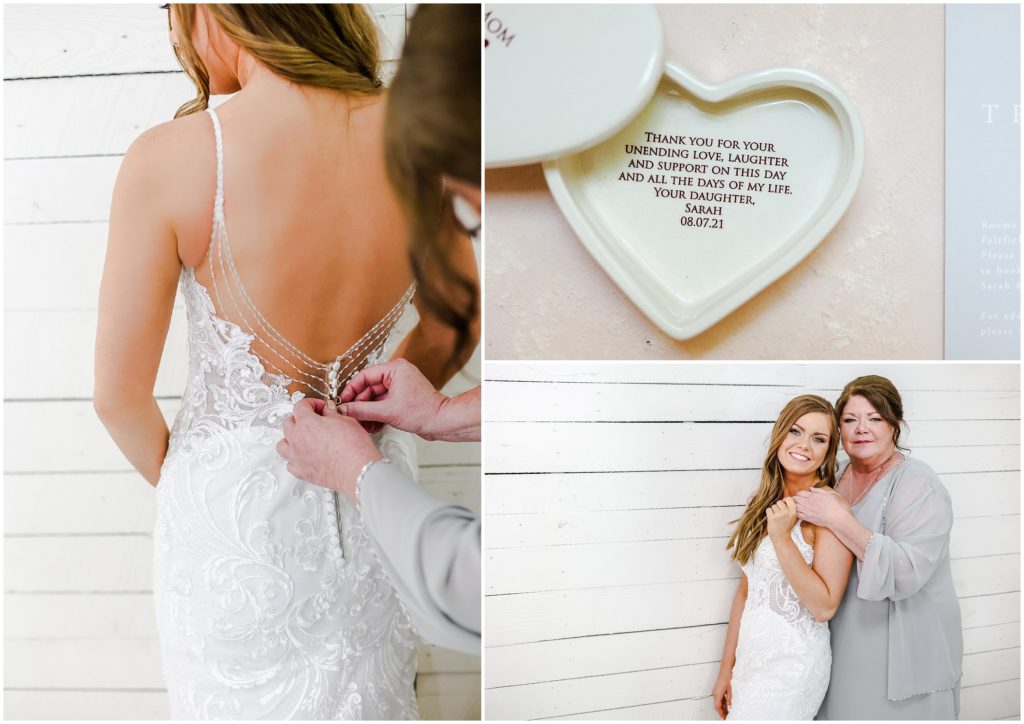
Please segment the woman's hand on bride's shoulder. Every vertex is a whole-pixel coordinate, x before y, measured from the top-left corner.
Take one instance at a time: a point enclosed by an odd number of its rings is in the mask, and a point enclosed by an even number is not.
[[[783,537],[789,535],[797,519],[797,508],[793,497],[786,497],[769,507],[766,512],[767,520],[767,531],[770,537]]]
[[[797,511],[799,518],[814,525],[831,528],[835,523],[837,516],[850,513],[851,507],[848,501],[841,495],[831,488],[820,487],[803,491],[797,494],[795,500]]]

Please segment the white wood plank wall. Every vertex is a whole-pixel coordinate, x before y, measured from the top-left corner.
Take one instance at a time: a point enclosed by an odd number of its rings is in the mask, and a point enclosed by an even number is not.
[[[172,117],[176,108],[195,93],[173,58],[167,38],[166,13],[153,5],[6,5],[4,29],[4,325],[5,454],[4,517],[4,702],[7,719],[150,719],[167,717],[151,599],[151,532],[154,521],[152,490],[128,465],[93,414],[91,398],[97,298],[112,186],[123,153],[139,133]],[[424,719],[478,719],[480,711],[479,659],[425,646],[420,655],[419,700]],[[426,444],[421,448],[422,480],[436,494],[479,510],[479,446]],[[170,420],[185,382],[184,317],[177,307],[156,391]],[[409,5],[370,6],[384,34],[390,78],[403,40]],[[448,390],[459,391],[479,383],[479,357],[475,357]]]
[[[936,469],[952,495],[956,517],[951,544],[955,581],[963,613],[965,648],[961,719],[1020,718],[1020,365],[487,363],[485,370],[485,713],[489,719],[591,718],[600,719],[716,719],[709,696],[717,673],[730,603],[738,581],[738,567],[729,561],[724,545],[731,526],[755,486],[773,420],[786,401],[799,394],[816,393],[834,401],[846,381],[870,372],[890,377],[903,394],[912,453]]]

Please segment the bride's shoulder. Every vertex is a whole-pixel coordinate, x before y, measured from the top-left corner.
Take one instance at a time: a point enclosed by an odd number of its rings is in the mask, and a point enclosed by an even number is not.
[[[162,188],[171,189],[181,182],[183,174],[188,174],[202,167],[209,169],[215,146],[210,121],[201,112],[158,124],[143,132],[131,143],[122,160],[119,176],[130,176],[133,184],[143,184],[135,190],[140,193],[144,188],[149,192]]]
[[[209,217],[216,185],[216,175],[214,170],[215,144],[211,121],[204,112],[194,114],[158,124],[139,135],[128,148],[122,160],[114,188],[113,203],[126,217],[148,225],[170,229],[179,241],[184,238],[209,238]],[[179,242],[178,256],[184,252]]]
[[[211,122],[205,113],[195,113],[164,122],[150,128],[138,136],[130,146],[125,156],[126,162],[131,158],[144,160],[154,172],[185,164],[200,155],[209,166],[209,158],[215,147],[215,143]],[[207,149],[211,153],[204,153]]]

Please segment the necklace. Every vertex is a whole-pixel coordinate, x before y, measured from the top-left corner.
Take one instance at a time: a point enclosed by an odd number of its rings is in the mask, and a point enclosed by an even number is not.
[[[859,503],[878,480],[888,463],[898,454],[894,451],[879,467],[875,469],[875,476],[868,485],[864,487],[858,496],[851,501],[850,505],[852,507]],[[849,483],[851,497],[853,497],[854,483],[854,478],[851,465],[846,469],[850,474],[850,485]],[[846,473],[844,471],[844,478]]]

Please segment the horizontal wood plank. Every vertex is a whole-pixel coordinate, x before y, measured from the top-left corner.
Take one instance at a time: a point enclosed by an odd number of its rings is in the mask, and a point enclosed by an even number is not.
[[[90,537],[76,537],[6,538],[4,546],[5,576],[3,581],[7,592],[147,592],[153,589],[152,571],[153,543],[149,535],[135,535],[127,536],[105,535]]]
[[[726,395],[721,386],[691,385],[639,385],[531,384],[492,382],[489,386],[489,422],[572,421],[667,421],[690,420],[722,421],[773,420],[789,400],[800,394],[819,394],[834,402],[836,394],[834,389],[763,386],[745,386],[743,395]],[[933,420],[1020,419],[1020,397],[1015,391],[923,390],[901,390],[910,430],[916,433],[916,422]]]
[[[623,673],[562,681],[487,690],[487,712],[489,718],[532,719],[624,708],[685,698],[707,697],[712,688],[718,668],[718,662]]]
[[[4,119],[6,157],[35,159],[74,156],[123,155],[135,139],[149,128],[172,120],[179,107],[195,97],[195,86],[183,72],[138,74],[29,80],[5,83],[4,94],[10,104]],[[215,96],[210,104],[216,109],[223,97]]]
[[[442,694],[423,694],[417,696],[421,719],[428,720],[452,721],[459,720],[480,720],[481,713],[479,690],[474,694],[455,694],[446,691]],[[472,688],[467,685],[466,689]]]
[[[961,705],[960,720],[966,721],[975,720],[1020,719],[1020,707],[1021,695],[1019,678],[1010,680],[968,687],[961,690]]]
[[[744,507],[759,482],[759,469],[744,470],[676,471],[655,471],[620,473],[523,474],[509,475],[488,474],[484,492],[488,517],[511,515],[647,510],[674,508],[706,509],[713,506]],[[1020,470],[989,472],[951,472],[947,469],[936,468],[951,495],[957,516],[987,516],[993,511],[1016,511],[1020,509]],[[966,461],[947,460],[950,466],[964,466]],[[979,488],[987,491],[984,496],[978,494]],[[922,458],[934,466],[932,459]]]
[[[661,720],[670,721],[715,720],[719,717],[714,711],[711,696],[701,698],[679,699],[662,703],[614,708],[574,715],[549,717],[552,720],[592,720],[637,721]]]
[[[61,5],[11,5],[5,13],[4,79],[115,73],[181,72],[172,50],[168,36],[167,13],[154,5],[79,5],[65,8]],[[405,7],[400,4],[378,4],[371,6],[371,13],[382,34],[382,56],[387,59],[398,58],[404,37]]]
[[[647,541],[711,538],[726,538],[732,534],[734,521],[743,513],[743,506],[582,512],[567,511],[560,514],[535,513],[518,515],[495,515],[487,517],[489,550],[511,548],[539,548]],[[952,530],[951,549],[954,558],[1001,553],[1019,552],[1020,515],[997,515],[957,518]]]
[[[687,508],[611,511],[511,514],[486,516],[487,544],[489,550],[530,547],[545,548],[563,546],[658,540],[721,537],[730,534],[733,526],[729,523],[742,515],[743,506],[726,506],[718,508]]]
[[[112,638],[86,641],[66,640],[9,640],[5,642],[5,688],[148,689],[165,689],[158,640],[148,638],[140,639]]]
[[[23,5],[11,5],[5,12],[5,42],[4,79],[110,73],[172,71],[181,72],[169,42],[166,12],[153,5],[85,5],[69,8],[53,5]]]
[[[963,628],[973,628],[1010,623],[1019,623],[1021,598],[1019,591],[1011,592],[973,596],[965,596],[961,595],[960,600],[962,619]]]
[[[487,647],[596,635],[696,626],[724,622],[738,583],[737,579],[533,593],[517,595],[487,596],[484,601],[486,641]]]
[[[617,673],[623,671],[669,667],[720,661],[726,628],[725,623],[681,629],[633,632],[508,646],[496,646],[487,649],[486,689],[491,689],[564,679],[572,679]]]
[[[99,288],[107,240],[108,224],[96,223],[8,226],[4,227],[4,312],[27,311],[97,309]]]
[[[487,423],[487,473],[504,473],[674,470],[761,469],[771,425],[764,423],[695,424],[685,423],[669,425],[658,423],[612,424],[531,423]],[[1020,442],[1019,421],[973,421],[956,424],[919,422],[914,429],[931,428],[917,433],[922,442],[912,443],[923,460],[945,461],[954,456],[959,462],[970,461],[976,471],[1019,469]]]
[[[52,312],[24,311],[5,311],[4,316],[6,345],[4,355],[4,393],[7,399],[91,399],[94,386],[94,350],[98,314],[94,311],[60,311]],[[187,326],[184,309],[176,309],[172,316],[154,389],[155,396],[181,396],[188,378],[188,361],[183,353],[186,344]]]
[[[962,687],[965,688],[994,682],[1020,678],[1020,647],[1011,647],[999,650],[965,654],[963,662],[963,672]]]
[[[970,654],[988,652],[1010,647],[1019,648],[1020,644],[1020,621],[1015,622],[967,629],[963,631],[964,643],[964,654]]]
[[[171,715],[166,691],[80,690],[64,691],[49,689],[35,690],[6,690],[4,696],[4,710],[6,718],[13,720],[120,720],[126,721],[151,720],[167,720]]]
[[[689,540],[605,544],[489,550],[484,554],[488,573],[485,590],[488,595],[652,584],[716,580],[739,576],[739,568],[725,553],[725,540],[720,538]],[[666,564],[670,561],[686,561],[686,566]]]
[[[4,224],[47,224],[75,222],[106,222],[109,218],[111,198],[121,159],[117,157],[62,157],[44,159],[10,160],[4,161],[5,199]]]

